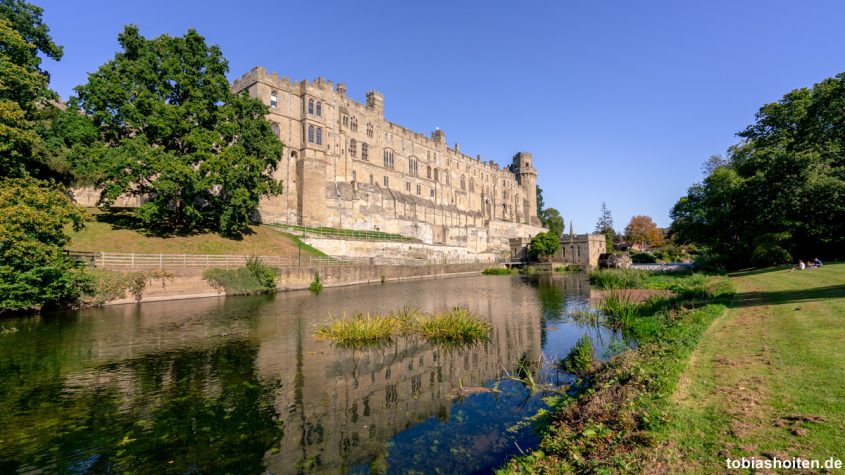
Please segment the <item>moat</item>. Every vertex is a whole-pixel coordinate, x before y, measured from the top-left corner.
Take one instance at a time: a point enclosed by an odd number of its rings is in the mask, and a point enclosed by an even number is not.
[[[619,339],[604,328],[573,322],[568,313],[586,306],[590,290],[585,273],[548,276],[476,276],[329,289],[316,296],[304,291],[252,297],[186,300],[47,314],[34,318],[2,321],[4,328],[17,328],[0,336],[0,472],[116,473],[125,471],[151,473],[299,473],[303,472],[356,473],[486,473],[501,465],[511,456],[536,445],[538,436],[522,421],[543,406],[542,397],[517,380],[521,371],[534,370],[537,378],[560,385],[573,379],[550,363],[564,357],[580,336],[590,334],[600,354]],[[468,349],[433,347],[414,339],[401,339],[390,347],[353,350],[336,348],[313,337],[314,327],[333,315],[388,312],[407,306],[435,312],[457,306],[466,307],[492,324],[491,341]]]

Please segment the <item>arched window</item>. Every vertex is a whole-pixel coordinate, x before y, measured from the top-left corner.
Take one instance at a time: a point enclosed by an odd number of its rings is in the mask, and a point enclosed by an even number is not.
[[[276,123],[272,123],[272,130],[274,135],[278,137],[280,136],[280,128],[278,124]]]
[[[418,163],[416,159],[414,158],[409,158],[409,168],[408,173],[411,175],[417,176],[418,174]]]
[[[270,97],[270,107],[272,108],[276,108],[277,106],[277,93],[276,91],[272,91]]]
[[[308,112],[309,114],[313,114],[314,112],[314,101],[313,99],[309,99],[308,102]]]
[[[432,168],[429,166],[427,166],[427,178],[430,179],[432,178]]]
[[[322,105],[321,101],[317,101],[316,104],[316,114],[317,116],[321,116]]]
[[[316,144],[318,145],[322,145],[322,128],[318,127],[317,129],[316,127]]]
[[[362,142],[361,147],[361,156],[362,160],[367,160],[368,162],[368,145],[366,142]]]
[[[466,188],[466,180],[465,175],[461,175],[460,182],[460,186],[461,190],[465,190]]]
[[[310,143],[314,143],[314,142],[315,136],[314,138],[315,133],[314,126],[309,126],[308,129],[308,142]]]

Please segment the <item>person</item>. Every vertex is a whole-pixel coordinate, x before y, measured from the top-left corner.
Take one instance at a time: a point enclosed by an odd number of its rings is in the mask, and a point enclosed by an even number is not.
[[[793,267],[792,268],[790,272],[794,272],[796,270],[805,270],[806,266],[804,262],[801,260],[799,260],[797,264]]]
[[[817,257],[815,257],[812,263],[812,268],[819,268],[823,266],[823,264],[821,260]]]

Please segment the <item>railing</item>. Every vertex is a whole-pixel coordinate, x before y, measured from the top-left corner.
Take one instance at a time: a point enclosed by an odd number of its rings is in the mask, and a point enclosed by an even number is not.
[[[490,263],[488,259],[476,258],[432,260],[384,257],[357,257],[299,256],[261,256],[227,255],[169,254],[151,254],[67,251],[64,252],[83,266],[114,269],[171,269],[194,268],[234,268],[244,266],[249,258],[254,257],[259,259],[268,266],[281,268],[292,267],[316,267],[366,265],[395,265],[418,266],[433,265]]]
[[[381,241],[408,242],[422,242],[418,239],[394,233],[387,233],[379,231],[374,231],[354,230],[323,227],[310,227],[282,224],[273,224],[269,226],[294,235],[306,237],[310,236],[317,237],[370,240]]]

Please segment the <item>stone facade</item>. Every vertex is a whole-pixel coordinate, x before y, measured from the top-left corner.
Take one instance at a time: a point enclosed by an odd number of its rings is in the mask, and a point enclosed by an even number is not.
[[[605,236],[601,234],[590,234],[576,235],[571,233],[561,237],[561,245],[560,256],[565,264],[579,265],[585,268],[594,269],[598,267],[598,260],[600,255],[606,252],[606,243]]]
[[[235,92],[245,91],[269,105],[268,118],[285,147],[276,175],[285,188],[281,195],[263,200],[259,210],[262,222],[391,232],[419,238],[425,243],[461,246],[475,252],[508,252],[508,238],[532,236],[543,231],[536,213],[536,173],[531,153],[518,152],[506,168],[462,153],[458,144],[448,147],[443,130],[435,130],[429,137],[388,121],[384,113],[384,96],[376,91],[367,92],[365,105],[346,97],[346,86],[322,79],[295,82],[257,67],[232,83]]]

